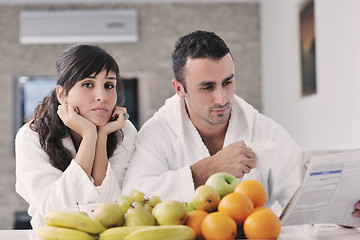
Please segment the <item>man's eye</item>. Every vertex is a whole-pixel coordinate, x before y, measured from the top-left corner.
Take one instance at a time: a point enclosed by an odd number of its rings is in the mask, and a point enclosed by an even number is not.
[[[227,81],[222,84],[224,85],[228,85],[232,83],[232,81]]]
[[[207,91],[205,90],[210,90],[214,87],[210,86],[205,86],[207,87],[204,87],[201,89]]]

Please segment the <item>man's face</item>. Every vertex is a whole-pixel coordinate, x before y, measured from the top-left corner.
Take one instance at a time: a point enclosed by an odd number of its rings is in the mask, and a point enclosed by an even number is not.
[[[189,113],[189,115],[195,126],[199,124],[206,126],[224,124],[228,122],[233,102],[235,88],[234,69],[233,59],[229,53],[219,60],[215,60],[208,58],[192,59],[188,59],[185,66],[184,77],[187,93],[184,93],[186,105]]]

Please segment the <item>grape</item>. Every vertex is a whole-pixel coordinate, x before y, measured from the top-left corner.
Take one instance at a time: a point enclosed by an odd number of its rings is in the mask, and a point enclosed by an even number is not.
[[[130,204],[132,205],[131,206],[135,208],[136,207],[140,206],[143,207],[143,206],[142,202],[134,202]]]
[[[135,189],[130,192],[130,196],[132,197],[135,202],[140,202],[144,201],[145,197],[145,194],[142,192]]]
[[[129,199],[122,198],[124,199],[117,200],[117,202],[118,206],[122,209],[125,214],[130,207],[132,203],[133,202]]]
[[[148,203],[153,207],[155,207],[159,202],[160,204],[161,200],[159,196],[153,195],[155,196],[151,196],[149,199]]]
[[[125,195],[120,195],[119,197],[118,195],[117,201],[124,200],[122,199],[127,199],[132,202],[133,202],[133,198],[131,196]]]

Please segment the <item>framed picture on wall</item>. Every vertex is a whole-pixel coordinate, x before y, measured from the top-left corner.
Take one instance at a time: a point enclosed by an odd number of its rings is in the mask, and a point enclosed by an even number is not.
[[[301,65],[301,78],[302,96],[306,96],[310,95],[315,94],[317,90],[316,77],[316,62],[315,39],[315,28],[314,5],[314,0],[308,0],[302,7],[300,13],[300,31]]]

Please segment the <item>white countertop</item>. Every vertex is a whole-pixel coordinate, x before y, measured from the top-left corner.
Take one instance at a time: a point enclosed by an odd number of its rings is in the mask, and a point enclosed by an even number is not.
[[[344,239],[349,240],[356,239],[356,240],[360,239],[360,228],[346,228],[334,225],[318,225],[314,226],[310,225],[297,225],[295,226],[283,226],[279,239],[283,239],[286,240],[291,239],[302,240],[342,240]],[[36,235],[36,233],[32,230],[0,230],[0,240],[40,240]]]

